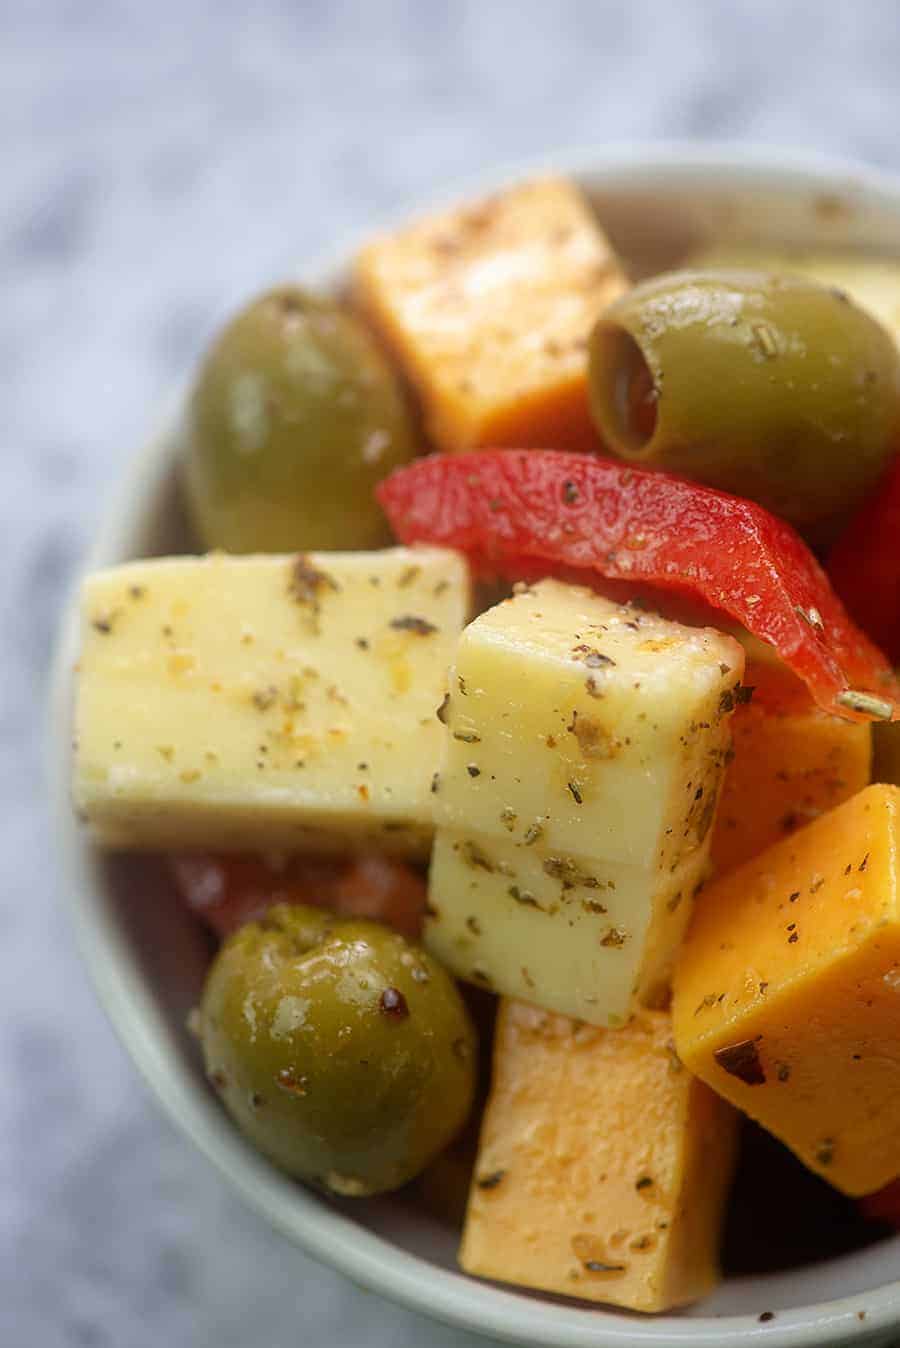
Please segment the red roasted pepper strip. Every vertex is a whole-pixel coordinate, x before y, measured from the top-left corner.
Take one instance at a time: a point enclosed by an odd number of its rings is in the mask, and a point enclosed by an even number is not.
[[[898,457],[874,496],[861,507],[836,545],[828,560],[827,568],[834,587],[854,618],[895,664],[900,664],[900,457]]]
[[[405,543],[423,542],[456,548],[467,555],[478,574],[532,579],[541,574],[579,575],[585,580],[625,581],[678,591],[720,609],[770,645],[807,684],[815,700],[826,710],[851,719],[893,719],[900,716],[900,688],[884,656],[851,621],[820,566],[794,530],[755,503],[661,473],[577,453],[513,450],[428,457],[394,473],[376,491],[398,538]]]
[[[185,853],[169,857],[174,883],[182,899],[223,939],[245,923],[259,919],[276,903],[300,903],[326,908],[342,917],[363,917],[383,922],[413,940],[420,936],[426,898],[426,883],[416,871],[401,862],[374,854],[344,859],[297,855],[276,868],[261,857],[236,854]]]

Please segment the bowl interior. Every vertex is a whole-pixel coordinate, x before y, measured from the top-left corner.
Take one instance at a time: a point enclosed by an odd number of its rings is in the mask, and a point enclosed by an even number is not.
[[[524,1344],[722,1343],[731,1330],[748,1333],[762,1310],[779,1313],[765,1329],[770,1344],[777,1324],[791,1343],[830,1344],[900,1320],[899,1289],[872,1294],[895,1279],[900,1255],[900,1236],[839,1257],[785,1272],[731,1276],[710,1300],[676,1316],[642,1319],[472,1281],[455,1270],[456,1235],[403,1197],[353,1204],[326,1201],[275,1173],[250,1150],[228,1124],[205,1084],[195,1044],[184,1026],[189,1009],[197,1003],[211,944],[177,900],[158,859],[105,857],[92,849],[71,815],[68,798],[71,684],[76,638],[74,603],[61,636],[51,744],[60,839],[79,937],[104,1003],[132,1055],[168,1111],[254,1205],[291,1238],[368,1286],[451,1321]],[[850,166],[721,152],[660,149],[583,156],[567,165],[594,199],[600,219],[637,274],[676,264],[692,249],[711,240],[816,246],[889,254],[900,252],[900,188]],[[149,445],[138,458],[89,560],[91,566],[191,549],[177,490],[178,419]],[[323,266],[302,269],[303,279],[338,286],[352,246]]]

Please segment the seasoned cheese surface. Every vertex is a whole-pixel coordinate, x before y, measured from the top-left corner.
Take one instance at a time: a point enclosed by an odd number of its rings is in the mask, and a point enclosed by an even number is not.
[[[673,1050],[670,1017],[664,1012],[640,1012],[626,1027],[613,1031],[587,1026],[522,1003],[502,1001],[496,1026],[492,1091],[485,1113],[460,1256],[464,1270],[481,1276],[647,1312],[666,1310],[708,1293],[717,1281],[719,1231],[736,1149],[737,1114],[683,1068]]]
[[[787,1144],[806,1165],[847,1194],[859,1195],[880,1187],[900,1173],[900,868],[898,864],[900,788],[873,785],[702,891],[677,966],[673,1012],[677,1051],[687,1067]]]
[[[627,288],[626,280],[587,203],[573,184],[561,178],[545,178],[515,186],[488,200],[426,219],[368,245],[357,260],[356,296],[387,341],[422,398],[428,430],[439,448],[450,451],[505,445],[583,449],[598,445],[588,409],[586,340],[599,314]]]
[[[754,689],[751,702],[737,707],[732,723],[734,758],[726,771],[718,814],[712,838],[711,857],[717,874],[724,874],[863,789],[870,781],[872,754],[872,725],[830,715],[817,706],[803,683],[784,666],[771,659],[749,661],[744,681]]]
[[[431,786],[444,730],[435,717],[470,601],[467,568],[459,555],[439,549],[397,549],[380,552],[294,556],[176,558],[132,563],[91,575],[84,584],[76,714],[75,799],[97,837],[107,845],[134,848],[205,847],[220,850],[301,850],[372,846],[390,852],[426,854],[431,834]]]
[[[665,984],[696,886],[703,877],[718,790],[730,743],[728,723],[744,662],[738,643],[712,630],[688,628],[600,597],[588,590],[548,580],[526,589],[474,620],[461,637],[448,700],[441,712],[450,735],[434,796],[438,831],[430,878],[429,947],[459,976],[600,1025],[625,1018],[635,998],[653,1000]]]

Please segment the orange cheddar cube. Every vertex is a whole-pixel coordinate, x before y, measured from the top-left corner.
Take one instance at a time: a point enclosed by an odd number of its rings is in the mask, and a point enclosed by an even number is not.
[[[898,863],[900,788],[875,784],[706,888],[699,896],[676,972],[673,1014],[676,1049],[688,1068],[789,1146],[806,1165],[852,1197],[873,1191],[900,1174],[900,901]]]
[[[666,1012],[642,1011],[620,1030],[598,1028],[515,1001],[502,1000],[496,1030],[492,1091],[485,1114],[460,1254],[461,1266],[471,1274],[651,1313],[686,1303],[708,1293],[717,1281],[720,1220],[733,1168],[737,1114],[684,1069],[673,1051],[671,1020]]]
[[[394,354],[420,395],[428,431],[437,449],[456,452],[484,445],[580,449],[599,447],[588,409],[586,340],[599,314],[628,287],[626,279],[586,200],[569,180],[552,177],[523,183],[489,199],[450,210],[371,243],[360,253],[355,270],[355,296]]]
[[[734,756],[725,776],[710,850],[716,873],[724,874],[857,793],[869,783],[872,754],[872,724],[858,723],[824,713],[814,702],[804,684],[779,662],[749,661],[743,683],[754,687],[753,701],[737,708],[731,722]]]

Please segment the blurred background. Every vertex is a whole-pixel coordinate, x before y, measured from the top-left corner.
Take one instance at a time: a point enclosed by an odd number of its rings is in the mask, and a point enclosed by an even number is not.
[[[457,181],[524,156],[621,139],[725,138],[834,151],[900,171],[900,11],[894,0],[615,0],[470,0],[294,0],[160,0],[155,5],[126,0],[2,1],[0,13],[0,778],[4,844],[0,856],[3,963],[0,1010],[0,1342],[10,1348],[293,1345],[469,1345],[482,1342],[387,1305],[313,1264],[248,1213],[157,1112],[96,1005],[73,950],[42,801],[42,702],[54,630],[68,584],[114,480],[158,416],[160,400],[189,368],[223,312],[349,230],[427,199]]]

